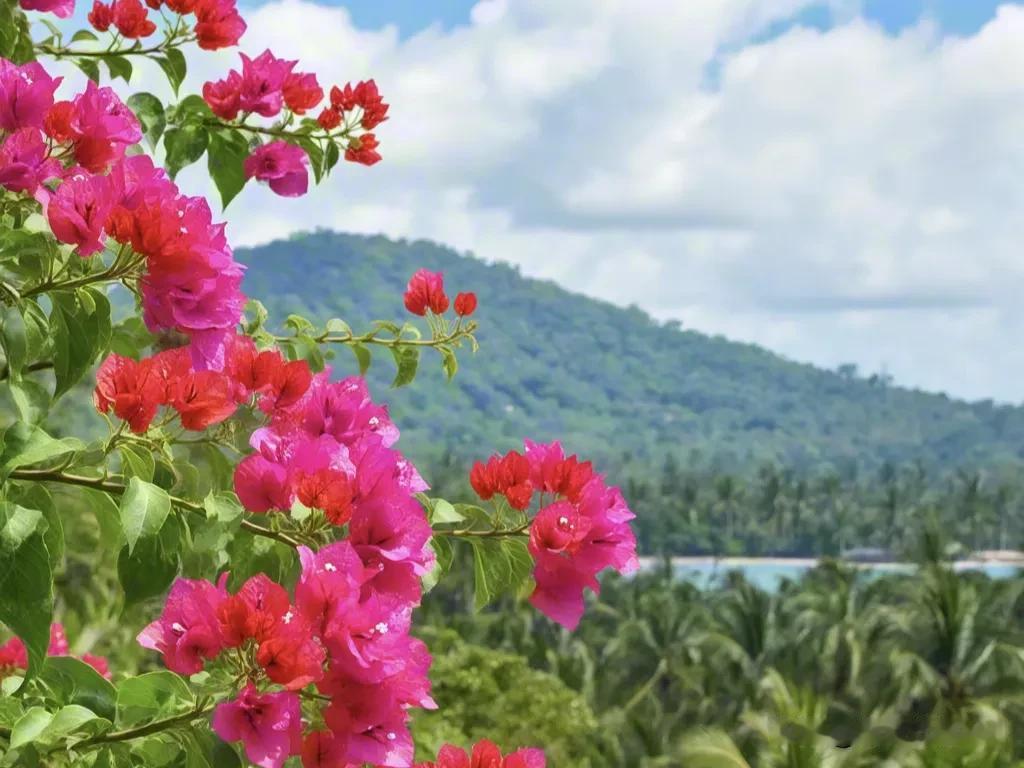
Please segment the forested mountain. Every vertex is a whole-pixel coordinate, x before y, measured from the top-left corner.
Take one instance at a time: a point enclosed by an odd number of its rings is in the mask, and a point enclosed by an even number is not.
[[[449,293],[469,289],[478,293],[481,351],[471,360],[466,352],[454,383],[445,383],[437,355],[424,355],[418,387],[385,392],[394,370],[391,359],[378,355],[371,370],[376,395],[389,401],[403,431],[403,446],[417,459],[435,461],[447,447],[462,460],[511,447],[522,437],[560,438],[571,448],[620,468],[645,464],[660,466],[670,452],[686,462],[696,449],[706,467],[742,473],[770,463],[798,471],[831,469],[847,476],[854,467],[873,470],[884,465],[917,463],[933,473],[964,467],[998,468],[1016,465],[1024,454],[1024,409],[985,402],[966,403],[941,395],[901,388],[880,377],[863,378],[794,362],[760,348],[657,322],[637,308],[624,309],[566,291],[553,283],[525,278],[513,266],[487,263],[429,242],[315,232],[241,251],[238,258],[248,265],[245,288],[268,305],[273,323],[294,311],[320,322],[337,315],[358,329],[374,319],[403,317],[402,292],[409,276],[419,267],[443,271]],[[355,371],[355,361],[343,349],[334,363],[338,371]]]

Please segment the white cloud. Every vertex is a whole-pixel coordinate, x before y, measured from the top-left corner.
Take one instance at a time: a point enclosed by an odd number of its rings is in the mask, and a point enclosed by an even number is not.
[[[267,46],[334,83],[374,76],[392,106],[393,119],[379,129],[385,161],[372,169],[348,166],[302,201],[280,200],[262,189],[248,189],[228,212],[233,241],[247,245],[315,226],[436,239],[618,303],[636,302],[662,318],[678,318],[691,327],[764,344],[791,357],[830,366],[852,360],[868,371],[886,366],[899,382],[973,397],[1024,400],[1024,354],[1016,342],[1024,328],[1022,239],[1024,223],[1024,7],[1009,5],[972,37],[947,37],[927,23],[893,37],[855,15],[856,2],[837,0],[849,20],[826,32],[796,28],[760,44],[750,42],[767,24],[793,16],[808,0],[560,0],[483,0],[473,11],[470,24],[447,31],[435,25],[404,41],[394,28],[358,30],[344,10],[300,0],[279,0],[249,13],[245,49],[255,53]],[[198,82],[233,65],[233,53],[203,58]],[[203,189],[203,172],[184,173],[184,184]]]

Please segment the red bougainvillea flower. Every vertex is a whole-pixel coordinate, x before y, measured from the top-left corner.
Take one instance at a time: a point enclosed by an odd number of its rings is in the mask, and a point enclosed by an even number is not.
[[[242,741],[248,759],[261,768],[280,768],[288,757],[301,751],[302,726],[300,701],[297,693],[285,692],[260,694],[250,681],[234,701],[220,703],[213,712],[212,729],[224,740],[229,742]]]
[[[349,141],[345,154],[345,159],[350,162],[353,162],[368,166],[372,166],[381,160],[382,156],[376,150],[380,144],[373,133],[366,133],[358,137],[352,137]]]
[[[94,0],[93,6],[87,17],[90,24],[98,31],[103,32],[107,31],[114,22],[114,17],[113,8],[109,5],[104,3],[99,0]]]
[[[205,82],[202,92],[203,97],[215,115],[225,120],[234,120],[238,115],[241,109],[241,75],[233,69],[226,78],[218,81]]]
[[[304,739],[301,752],[303,768],[335,768],[346,765],[345,757],[347,753],[347,745],[343,739],[337,737],[329,730],[323,731],[312,731]]]
[[[318,82],[315,74],[292,72],[286,78],[283,85],[283,95],[286,106],[295,113],[301,115],[318,105],[324,97],[324,93]]]
[[[330,107],[323,109],[317,118],[318,123],[326,131],[331,131],[338,127],[341,123],[342,117],[338,111]]]
[[[304,195],[308,188],[307,155],[301,148],[280,139],[258,147],[244,162],[244,171],[246,179],[255,178],[261,181],[267,181],[272,191],[282,196],[293,197]]]
[[[13,637],[0,646],[0,679],[13,674],[18,674],[28,666],[27,650],[19,637]],[[50,627],[50,639],[47,651],[47,656],[66,656],[70,654],[70,649],[62,623],[53,623]],[[110,675],[108,661],[103,657],[87,653],[82,656],[81,660],[93,667],[102,675],[109,679]]]
[[[112,353],[104,361],[97,372],[97,381],[94,393],[94,403],[99,412],[106,413],[112,410],[117,417],[127,422],[134,433],[140,434],[146,431],[154,418],[159,407],[166,400],[166,387],[163,379],[152,360],[137,361]]]
[[[298,499],[309,508],[322,510],[330,522],[338,527],[344,525],[351,519],[353,494],[348,475],[338,469],[322,468],[310,473],[300,472],[296,487]]]
[[[471,469],[470,480],[475,492],[484,500],[489,500],[496,494],[503,494],[513,508],[521,510],[528,508],[532,500],[533,488],[530,464],[523,455],[514,450],[503,456],[492,456],[486,463],[476,462]]]
[[[140,39],[153,34],[156,30],[156,24],[149,19],[147,10],[140,0],[114,0],[112,7],[112,13],[113,23],[123,37],[130,39]]]
[[[182,426],[189,430],[202,431],[210,426],[221,422],[233,415],[237,407],[230,381],[223,373],[215,371],[193,371],[175,381],[173,391],[169,392],[169,399],[172,406],[179,414]]]
[[[475,311],[477,307],[477,298],[474,292],[464,292],[457,294],[454,303],[454,309],[457,315],[461,317],[467,317],[472,315]]]
[[[194,9],[197,21],[194,29],[199,47],[205,50],[215,50],[236,45],[246,29],[246,24],[236,9],[234,0],[197,0]]]
[[[53,95],[63,78],[51,78],[38,62],[28,62],[20,66],[0,57],[0,131],[11,132],[24,127],[42,127],[45,115],[54,102]]]
[[[19,4],[22,9],[53,13],[59,18],[68,18],[72,15],[75,5],[75,0],[19,0]]]
[[[428,309],[435,314],[443,314],[449,308],[449,300],[444,291],[443,273],[430,271],[425,269],[418,269],[410,279],[403,297],[405,306],[408,311],[419,316],[424,316]]]
[[[330,101],[333,108],[340,112],[350,112],[359,107],[363,113],[360,120],[362,127],[367,130],[371,130],[385,120],[389,105],[383,102],[374,80],[360,82],[354,86],[350,83],[346,84],[344,88],[332,87],[330,94]]]
[[[467,754],[464,750],[449,744],[442,746],[438,753],[436,762],[419,763],[415,768],[546,768],[546,759],[542,750],[533,748],[520,749],[503,757],[500,750],[494,743],[487,740],[482,740],[473,746],[472,755]]]

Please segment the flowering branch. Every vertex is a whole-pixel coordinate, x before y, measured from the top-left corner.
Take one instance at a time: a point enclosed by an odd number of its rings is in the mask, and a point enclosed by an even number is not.
[[[208,715],[216,706],[217,702],[212,702],[198,706],[189,712],[148,723],[137,727],[101,734],[81,742],[76,747],[80,749],[98,746],[103,744],[133,740],[171,729],[178,726],[189,724],[193,721]]]
[[[90,477],[53,470],[16,469],[10,473],[9,479],[42,482],[52,482],[90,488],[120,496],[127,490],[126,484],[111,481],[104,477]],[[240,524],[242,528],[255,535],[273,539],[292,547],[297,548],[305,543],[295,538],[288,533],[263,526],[243,518]],[[171,503],[175,506],[188,512],[205,517],[205,508],[201,504],[174,496],[169,496]]]

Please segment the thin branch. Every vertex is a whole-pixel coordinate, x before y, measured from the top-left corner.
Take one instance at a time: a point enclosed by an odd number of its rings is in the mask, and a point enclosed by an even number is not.
[[[127,485],[100,477],[95,478],[53,470],[16,469],[10,473],[9,478],[16,480],[26,480],[40,482],[51,482],[86,487],[122,496],[127,489]],[[302,546],[302,542],[284,532],[271,529],[243,518],[240,524],[242,529],[259,536],[271,538],[294,548]],[[194,502],[174,496],[169,496],[172,504],[191,513],[205,517],[205,507],[200,503]]]
[[[468,529],[446,530],[434,530],[434,535],[441,535],[453,537],[482,537],[486,538],[495,537],[506,537],[527,535],[531,523],[527,522],[517,527],[510,529],[498,529],[478,530]]]

